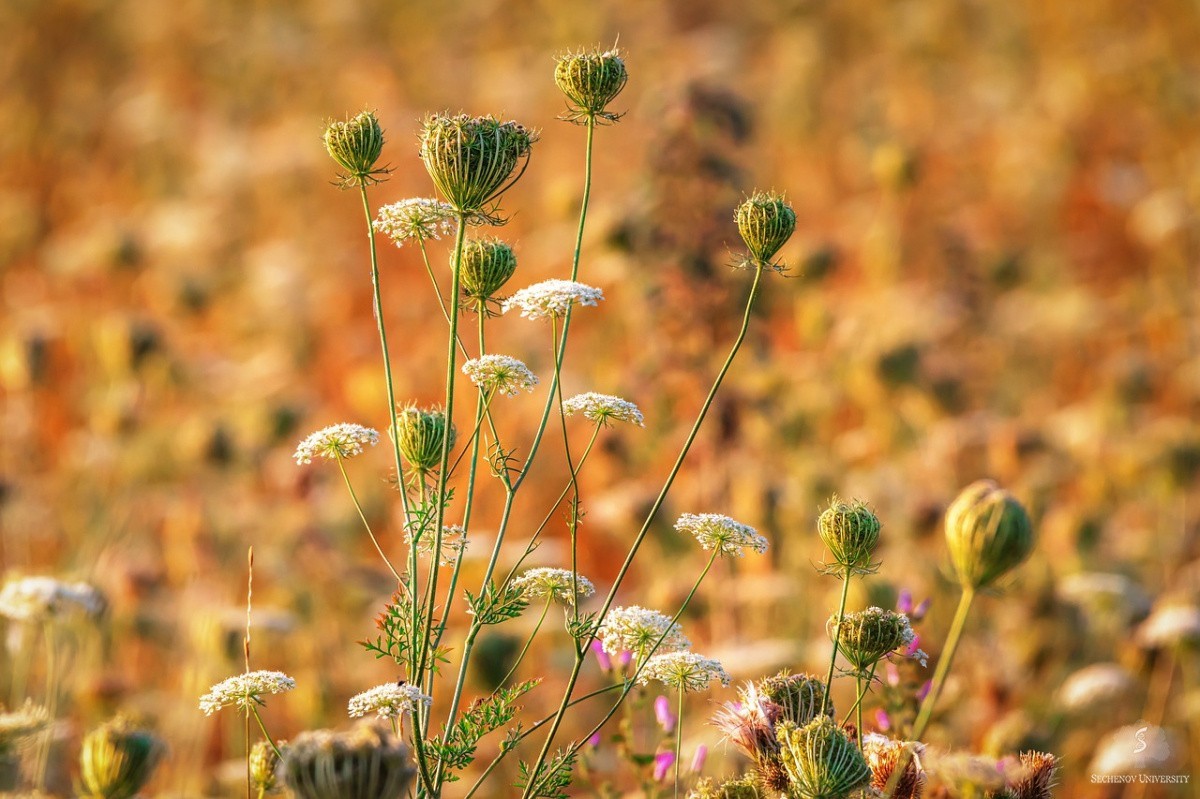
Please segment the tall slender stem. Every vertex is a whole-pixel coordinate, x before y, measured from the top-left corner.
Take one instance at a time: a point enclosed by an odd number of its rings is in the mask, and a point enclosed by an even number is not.
[[[852,573],[848,568],[843,576],[843,586],[840,601],[833,632],[833,646],[826,678],[824,700],[821,707],[827,705],[830,698],[832,682],[836,660],[839,650],[839,632],[847,603],[850,577]]]
[[[407,590],[402,578],[387,556],[373,532],[346,471],[343,458],[338,454],[337,463],[353,503],[368,534],[378,553],[399,584]]]
[[[557,391],[560,423],[563,438],[564,450],[569,472],[569,488],[573,495],[571,503],[571,515],[569,527],[571,555],[572,596],[578,597],[578,544],[579,492],[576,467],[572,459],[563,403],[560,366],[558,359],[554,356],[554,385]],[[552,336],[552,352],[558,351],[557,332],[557,318],[551,318]],[[573,618],[578,621],[578,602],[572,602]]]
[[[675,799],[678,799],[679,794],[680,774],[680,764],[682,752],[681,746],[682,742],[684,695],[684,683],[681,679],[678,690],[675,747],[674,776],[674,793]]]
[[[278,758],[282,759],[283,755],[281,751],[272,737],[267,730],[265,724],[257,707],[251,704],[251,711],[265,739],[269,744]]]
[[[500,680],[497,687],[503,687],[514,674],[530,648],[546,617],[549,609],[553,601],[553,592],[547,595],[547,601],[534,628],[507,674]]]

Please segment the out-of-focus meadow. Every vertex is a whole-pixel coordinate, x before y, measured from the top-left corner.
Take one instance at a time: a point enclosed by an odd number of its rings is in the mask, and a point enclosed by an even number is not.
[[[870,501],[884,523],[881,570],[851,602],[892,607],[901,588],[934,602],[917,632],[936,656],[955,608],[940,527],[943,507],[970,480],[992,476],[1025,500],[1041,536],[1033,558],[973,616],[930,741],[997,755],[1037,746],[1062,755],[1061,796],[1109,796],[1092,782],[1094,750],[1108,731],[1143,720],[1171,729],[1175,774],[1200,763],[1200,658],[1185,645],[1172,672],[1138,628],[1156,603],[1200,604],[1200,330],[1196,315],[1200,185],[1200,16],[1194,2],[714,1],[449,3],[10,0],[0,7],[0,256],[3,308],[0,318],[0,560],[4,571],[94,581],[111,603],[102,626],[72,632],[61,747],[118,710],[148,721],[171,746],[152,791],[189,797],[238,790],[241,717],[203,717],[195,701],[210,684],[241,669],[247,546],[255,546],[253,663],[295,676],[300,688],[270,705],[266,717],[283,738],[308,727],[344,724],[346,696],[400,675],[359,647],[390,587],[334,468],[296,467],[291,452],[306,433],[339,421],[388,426],[359,197],[339,190],[319,137],[327,119],[374,107],[386,130],[390,178],[370,193],[375,204],[433,193],[415,150],[424,112],[496,113],[542,130],[527,172],[503,203],[519,264],[512,288],[568,273],[580,197],[583,141],[551,79],[554,53],[620,39],[631,81],[614,106],[627,116],[597,133],[596,177],[580,279],[604,289],[607,301],[576,316],[564,390],[620,393],[642,406],[647,428],[607,431],[583,474],[582,570],[605,591],[735,332],[749,277],[728,267],[738,240],[731,209],[755,187],[786,191],[800,218],[785,277],[769,276],[749,340],[620,602],[676,607],[704,561],[669,525],[680,511],[729,513],[770,537],[770,554],[719,565],[686,617],[689,634],[741,681],[789,667],[823,672],[838,581],[819,575],[815,517],[833,492]],[[399,398],[432,404],[441,398],[446,330],[416,249],[380,246]],[[386,543],[399,541],[386,446],[348,464],[360,496]],[[1078,668],[1115,661],[1133,677],[1131,689],[1095,707],[1064,711],[1059,687]],[[508,316],[492,323],[494,345],[549,377],[546,328]],[[516,510],[532,527],[564,485],[561,444],[549,443]],[[732,772],[735,752],[719,747],[704,701],[694,703],[685,746],[713,744],[709,773]],[[484,637],[479,684],[494,683],[529,626]],[[529,440],[542,395],[504,400],[502,422]],[[476,526],[481,543],[499,508],[500,492],[482,494]],[[561,565],[563,524],[555,524],[538,564]],[[545,646],[539,668],[570,670],[570,655]],[[16,701],[11,657],[6,657],[0,700]],[[446,264],[445,241],[432,246],[435,267]],[[1149,795],[1192,796],[1187,785]]]

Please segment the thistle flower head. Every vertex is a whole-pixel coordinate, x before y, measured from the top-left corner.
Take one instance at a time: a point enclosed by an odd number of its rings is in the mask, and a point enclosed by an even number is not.
[[[0,615],[15,621],[28,622],[82,618],[93,619],[102,614],[108,604],[98,589],[84,582],[68,583],[46,576],[25,577],[11,578],[0,591]]]
[[[116,719],[102,725],[83,738],[80,755],[80,777],[85,796],[97,799],[131,799],[148,781],[164,752],[162,742],[151,733],[136,728],[124,719]]]
[[[567,416],[579,414],[599,425],[606,426],[612,421],[626,422],[644,427],[644,416],[635,404],[616,396],[592,392],[587,392],[566,399],[562,404],[562,413]]]
[[[478,312],[483,312],[487,304],[496,300],[496,294],[507,282],[515,272],[517,261],[511,245],[493,238],[470,239],[464,243],[460,267],[460,281],[462,293],[468,304]]]
[[[1034,751],[1021,753],[1019,760],[1020,764],[1018,774],[1009,780],[1009,785],[997,794],[997,799],[1051,799],[1055,773],[1057,769],[1057,760],[1053,755]]]
[[[455,232],[454,209],[447,204],[431,198],[413,198],[382,206],[372,224],[375,230],[390,237],[397,247],[402,247],[405,241],[414,240],[421,242],[427,240],[439,240],[442,234],[451,235]]]
[[[51,720],[48,711],[43,707],[34,704],[28,698],[19,710],[6,711],[0,708],[0,752],[4,752],[23,740],[45,729]]]
[[[293,456],[298,465],[311,463],[314,457],[336,460],[346,459],[362,454],[365,445],[375,446],[378,442],[380,436],[376,430],[351,423],[340,423],[317,431],[311,434],[299,444]]]
[[[539,382],[537,378],[522,361],[507,355],[489,354],[469,360],[463,364],[462,370],[476,386],[485,391],[511,396],[517,395],[521,390],[532,391]]]
[[[453,425],[449,424],[444,410],[431,408],[423,409],[412,406],[407,406],[397,411],[396,424],[400,450],[403,456],[420,475],[439,468],[444,445],[448,449],[453,448],[456,437],[456,431]]]
[[[1009,493],[990,480],[980,480],[966,487],[947,509],[945,520],[945,531],[950,556],[959,581],[964,588],[979,589],[989,585],[1024,561],[1032,550],[1035,540],[1032,524],[1023,506]]]
[[[1074,672],[1065,679],[1057,693],[1057,702],[1060,707],[1069,712],[1084,712],[1099,708],[1111,708],[1131,692],[1135,684],[1133,677],[1127,670],[1115,663],[1095,663]]]
[[[468,545],[465,528],[460,525],[444,525],[439,556],[439,563],[443,566],[450,566],[457,562]],[[428,530],[423,530],[417,538],[416,543],[418,552],[427,555],[432,554],[437,543],[435,534]],[[411,545],[413,541],[413,534],[410,527],[405,533],[406,543]]]
[[[712,724],[756,765],[777,758],[780,745],[775,734],[775,725],[784,718],[784,708],[774,702],[753,683],[747,683],[739,692],[739,702],[725,702],[713,717]]]
[[[827,568],[836,573],[868,574],[876,569],[871,559],[879,539],[881,528],[880,521],[865,503],[857,500],[847,503],[834,496],[831,500],[828,508],[821,513],[818,520],[818,530],[821,539],[833,557],[833,563]]]
[[[564,54],[557,59],[554,75],[555,83],[567,98],[569,111],[565,119],[576,122],[590,118],[611,122],[617,121],[621,115],[607,112],[607,106],[625,87],[628,76],[625,63],[619,51],[615,48],[602,52],[598,50]]]
[[[249,760],[249,768],[251,780],[254,787],[264,793],[274,793],[280,791],[282,787],[279,777],[280,758],[275,749],[269,742],[264,740],[256,743],[252,748]],[[280,741],[277,745],[283,750],[287,749],[286,744]]]
[[[420,138],[420,156],[434,184],[457,214],[480,221],[499,222],[489,211],[488,206],[520,176],[538,135],[515,122],[501,122],[490,116],[446,115],[437,114],[426,118]]]
[[[670,687],[690,691],[704,691],[712,681],[718,681],[724,686],[728,685],[731,678],[719,661],[688,651],[679,651],[653,655],[646,663],[638,679],[639,684],[645,685],[653,680],[657,680]]]
[[[808,674],[791,674],[785,670],[773,676],[760,680],[755,687],[758,694],[765,697],[781,709],[780,718],[802,726],[806,724],[818,715],[833,715],[832,699],[826,699],[825,681]]]
[[[683,634],[681,626],[663,613],[636,606],[612,608],[605,617],[597,635],[603,643],[604,651],[611,655],[616,655],[624,651],[633,653],[639,661],[646,658],[653,652],[672,652],[690,648],[692,642]]]
[[[380,182],[379,175],[386,174],[387,169],[376,169],[375,165],[380,156],[385,139],[377,118],[372,111],[364,111],[347,120],[329,122],[323,137],[327,152],[344,171],[340,178],[344,187]]]
[[[771,263],[773,257],[791,237],[796,227],[796,214],[790,205],[779,195],[772,193],[756,192],[737,208],[735,218],[739,233],[750,254],[749,266],[782,268]]]
[[[902,756],[907,762],[892,794],[893,799],[921,799],[927,777],[919,762],[919,758],[903,754],[906,744],[876,733],[869,733],[863,736],[863,755],[871,771],[871,787],[881,792],[886,788]],[[907,745],[914,748],[914,753],[919,756],[924,750],[923,744],[913,743]]]
[[[828,625],[832,635],[835,630],[840,651],[858,672],[866,672],[887,654],[901,647],[907,647],[915,641],[915,635],[906,615],[893,611],[872,607],[864,611],[846,614],[838,625],[837,614],[830,618]]]
[[[200,709],[207,715],[212,715],[223,707],[230,706],[242,710],[250,710],[254,705],[265,706],[264,696],[289,691],[295,688],[295,680],[281,672],[260,670],[236,675],[214,685],[200,700]]]
[[[383,719],[398,718],[406,713],[410,714],[417,711],[422,704],[427,707],[431,705],[433,699],[419,690],[416,686],[408,684],[386,683],[353,696],[348,703],[348,714],[352,717],[362,717],[372,713]]]
[[[522,317],[532,319],[555,318],[565,316],[571,307],[576,304],[595,307],[604,298],[602,290],[577,282],[558,279],[551,279],[534,284],[518,291],[502,303],[501,309],[504,314],[515,308],[520,309]]]
[[[866,787],[872,776],[870,768],[857,748],[828,716],[819,716],[803,727],[787,722],[781,723],[776,730],[781,749],[782,764],[790,779],[794,794],[802,799],[842,799],[854,791]]]
[[[769,541],[752,527],[738,522],[727,516],[709,513],[697,514],[685,513],[678,518],[674,526],[677,531],[693,535],[705,550],[714,550],[721,554],[742,557],[745,549],[749,548],[758,553],[766,553]]]
[[[529,597],[550,597],[567,605],[574,605],[576,598],[585,598],[595,593],[594,585],[588,578],[565,569],[541,567],[528,570],[512,581],[512,587]]]
[[[1147,648],[1169,647],[1182,644],[1194,644],[1200,642],[1200,609],[1189,603],[1175,601],[1157,606],[1149,617],[1138,627],[1137,636],[1140,643]]]
[[[397,799],[405,794],[415,773],[409,748],[383,724],[376,722],[364,722],[347,732],[320,730],[301,733],[288,747],[284,755],[283,772],[287,787],[301,799]]]

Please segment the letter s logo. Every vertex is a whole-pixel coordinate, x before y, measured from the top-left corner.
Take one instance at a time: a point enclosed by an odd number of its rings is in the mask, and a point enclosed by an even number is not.
[[[1139,754],[1147,749],[1148,745],[1145,739],[1145,735],[1149,728],[1147,727],[1142,727],[1135,732],[1135,747],[1133,751],[1134,754]]]

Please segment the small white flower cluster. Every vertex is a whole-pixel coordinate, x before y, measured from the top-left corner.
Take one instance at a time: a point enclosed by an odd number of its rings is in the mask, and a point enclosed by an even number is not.
[[[433,698],[421,692],[416,686],[408,684],[387,683],[375,687],[352,697],[348,703],[348,713],[350,717],[361,717],[373,712],[383,719],[399,718],[405,713],[414,713],[420,705],[430,706]]]
[[[1190,604],[1167,604],[1157,608],[1141,626],[1138,631],[1138,637],[1144,646],[1153,648],[1200,641],[1200,608]]]
[[[6,583],[0,593],[0,615],[15,621],[28,622],[69,617],[95,618],[102,613],[106,605],[103,595],[94,587],[84,582],[66,583],[47,576],[35,576],[13,579]]]
[[[443,531],[439,563],[444,566],[453,565],[465,550],[468,543],[465,529],[460,525],[445,525]],[[432,531],[423,532],[417,542],[417,552],[428,555],[432,553],[436,542]],[[412,541],[412,532],[406,531],[406,542],[411,545]]]
[[[315,456],[333,460],[351,458],[363,452],[365,444],[376,445],[380,439],[377,430],[350,423],[340,423],[319,430],[311,434],[299,444],[293,456],[298,464],[310,464]]]
[[[647,662],[638,679],[639,684],[646,685],[652,680],[657,680],[668,686],[686,691],[704,691],[713,680],[718,681],[724,686],[728,686],[731,678],[719,661],[688,651],[679,651],[653,655]]]
[[[520,309],[522,318],[538,319],[564,316],[573,304],[585,306],[595,306],[604,298],[602,290],[581,283],[558,279],[551,279],[534,284],[518,291],[503,302],[501,310],[506,313],[515,308]]]
[[[753,528],[724,515],[708,513],[700,514],[685,513],[678,518],[674,526],[677,531],[692,534],[705,550],[715,550],[720,553],[743,558],[745,549],[749,548],[760,554],[768,550],[768,540]]]
[[[469,377],[474,385],[486,391],[492,391],[509,396],[516,396],[521,390],[532,391],[539,382],[537,378],[522,361],[506,355],[488,354],[475,359],[468,360],[462,367],[462,372]]]
[[[589,579],[565,569],[544,567],[529,569],[511,582],[512,587],[531,597],[550,597],[569,605],[573,605],[573,586],[577,588],[579,598],[584,598],[595,594],[594,585]]]
[[[1134,685],[1134,680],[1128,671],[1116,663],[1095,663],[1073,672],[1060,686],[1057,696],[1059,705],[1064,709],[1070,711],[1085,711],[1099,707],[1110,708],[1131,691]]]
[[[568,417],[579,413],[589,420],[605,426],[611,421],[624,421],[644,427],[644,416],[635,404],[619,397],[593,392],[588,392],[567,398],[562,405],[562,413]]]
[[[608,612],[598,632],[604,651],[610,655],[617,655],[624,651],[633,652],[639,660],[645,658],[652,651],[666,653],[690,648],[692,642],[683,634],[681,626],[663,613],[635,606],[613,608]],[[655,647],[661,637],[662,642]]]
[[[223,707],[230,706],[245,710],[264,703],[262,699],[264,695],[277,694],[294,689],[296,685],[295,680],[281,672],[259,670],[236,675],[216,684],[200,699],[199,708],[207,715],[212,715]]]
[[[383,206],[379,210],[378,218],[373,222],[374,229],[390,237],[398,247],[402,247],[404,242],[411,239],[424,240],[431,239],[438,240],[443,232],[448,235],[455,233],[454,209],[448,204],[433,199],[423,198],[414,198]]]

